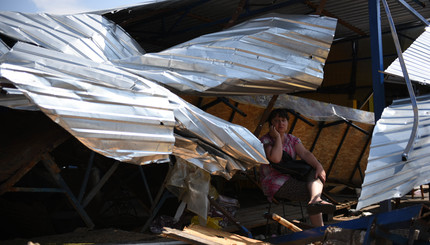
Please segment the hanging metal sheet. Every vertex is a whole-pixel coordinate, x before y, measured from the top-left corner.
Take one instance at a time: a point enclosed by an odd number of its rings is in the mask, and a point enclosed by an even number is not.
[[[409,139],[413,123],[413,113],[412,106],[409,99],[395,101],[392,105],[388,107],[383,111],[381,119],[377,121],[373,133],[367,167],[357,208],[358,209],[389,199],[402,197],[409,192],[415,187],[430,182],[430,96],[417,97],[417,102],[419,114],[419,126],[412,150],[407,161],[402,161],[402,153]]]
[[[11,51],[2,56],[0,68],[1,75],[11,81],[48,116],[67,130],[88,147],[101,154],[121,161],[142,164],[155,160],[165,159],[172,152],[175,141],[172,130],[175,126],[178,133],[197,139],[221,152],[216,158],[224,155],[223,174],[232,175],[236,169],[242,170],[260,163],[267,163],[261,142],[245,128],[225,121],[209,114],[189,104],[165,88],[134,74],[117,68],[110,64],[100,64],[92,61],[23,43],[17,43]],[[210,165],[204,168],[215,175]],[[179,150],[174,153],[180,156]],[[177,148],[182,147],[178,143]]]
[[[316,89],[323,79],[323,66],[331,45],[336,25],[336,19],[316,16],[294,16],[272,15],[249,21],[222,32],[203,36],[159,53],[147,54],[119,27],[100,16],[88,14],[65,16],[42,14],[26,14],[2,12],[0,16],[0,32],[14,39],[39,46],[19,43],[2,56],[0,75],[6,78],[45,113],[92,150],[124,162],[140,164],[165,158],[172,153],[205,169],[211,173],[223,175],[228,178],[237,170],[243,170],[260,163],[267,163],[261,142],[246,129],[213,116],[187,103],[171,92],[155,82],[186,92],[206,94],[244,94],[279,93]],[[179,139],[174,151],[174,126],[181,137],[194,139],[203,157],[191,157],[182,154]]]
[[[22,43],[17,43],[12,50],[1,57],[0,74],[9,80],[47,115],[54,121],[63,127],[88,147],[99,153],[124,162],[131,162],[139,164],[152,160],[163,158],[167,158],[172,151],[174,142],[173,129],[175,122],[172,107],[167,96],[168,91],[154,83],[110,65],[99,64],[86,59]]]
[[[323,68],[332,43],[337,22],[334,18],[316,16],[288,15],[271,14],[267,16],[248,21],[223,31],[202,36],[158,53],[150,53],[140,56],[130,57],[115,61],[114,63],[146,78],[151,79],[183,92],[198,94],[225,95],[276,94],[313,90],[319,87],[323,79]]]
[[[159,53],[144,54],[144,50],[126,33],[120,27],[98,15],[87,14],[71,15],[27,14],[8,12],[0,12],[0,32],[14,39],[98,62],[115,61],[116,66],[121,66],[142,76],[183,92],[202,94],[234,95],[255,94],[277,94],[313,90],[320,86],[323,79],[323,69],[335,32],[337,20],[329,17],[297,15],[285,15],[275,14],[248,21],[221,32],[205,35]]]
[[[430,85],[430,27],[427,27],[423,33],[412,43],[410,47],[403,52],[403,56],[410,80],[418,82],[425,84]],[[398,58],[383,72],[390,75],[398,76],[403,78],[402,69]]]

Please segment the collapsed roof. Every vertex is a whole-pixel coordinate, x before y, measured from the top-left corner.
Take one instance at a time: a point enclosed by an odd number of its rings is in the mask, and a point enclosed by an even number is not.
[[[97,152],[120,161],[141,164],[164,159],[171,153],[181,155],[179,150],[174,151],[175,140],[174,129],[184,137],[197,140],[199,146],[208,151],[208,147],[216,149],[215,154],[197,154],[201,166],[212,173],[221,173],[228,178],[237,170],[243,170],[261,163],[267,163],[261,144],[255,136],[243,127],[229,123],[206,113],[186,102],[165,87],[175,90],[203,93],[227,93],[254,94],[258,90],[283,93],[293,90],[315,89],[323,81],[322,68],[335,32],[336,19],[313,16],[267,16],[247,22],[225,31],[204,36],[156,54],[145,53],[121,28],[101,16],[90,14],[63,16],[43,14],[24,14],[7,12],[0,15],[0,33],[19,41],[1,57],[1,74],[52,119],[63,127],[88,147]]]

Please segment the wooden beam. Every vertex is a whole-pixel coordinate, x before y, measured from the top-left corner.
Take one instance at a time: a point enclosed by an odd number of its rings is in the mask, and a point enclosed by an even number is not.
[[[277,99],[278,99],[278,95],[273,95],[271,99],[263,114],[257,127],[254,132],[254,135],[258,138],[260,134],[264,123],[267,119],[270,113],[274,106]]]
[[[239,17],[248,0],[241,0],[238,5],[232,17],[228,22],[224,28],[225,29],[226,29],[236,24],[237,20]]]
[[[321,15],[321,14],[324,9],[324,5],[325,7],[326,0],[321,0],[320,3],[317,8],[315,14],[317,15]]]
[[[298,232],[303,231],[303,230],[295,225],[291,222],[287,220],[275,213],[271,213],[273,214],[266,214],[271,218],[276,221],[280,224],[284,226],[290,230],[294,232]]]

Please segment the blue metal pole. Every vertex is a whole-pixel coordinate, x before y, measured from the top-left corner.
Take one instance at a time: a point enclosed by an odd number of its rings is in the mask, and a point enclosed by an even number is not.
[[[370,39],[371,45],[371,67],[373,86],[374,112],[375,122],[380,119],[385,106],[385,98],[384,79],[383,75],[380,71],[384,70],[383,61],[382,34],[381,27],[381,17],[380,0],[368,0],[369,14]],[[391,211],[391,200],[387,200],[380,202],[380,210],[387,211]]]
[[[385,102],[384,79],[383,75],[380,71],[384,70],[383,61],[382,36],[381,27],[380,0],[368,0],[369,14],[370,39],[371,45],[371,67],[373,86],[374,109],[375,121],[379,120],[382,114],[382,112],[385,106]]]

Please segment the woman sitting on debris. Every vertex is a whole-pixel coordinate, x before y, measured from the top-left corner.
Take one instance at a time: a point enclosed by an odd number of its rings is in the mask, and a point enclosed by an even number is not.
[[[311,223],[315,226],[323,226],[322,213],[331,213],[335,211],[335,206],[321,199],[321,195],[326,178],[326,174],[322,166],[313,154],[304,147],[299,138],[287,133],[289,116],[288,118],[287,110],[283,109],[276,109],[271,112],[268,119],[269,125],[269,132],[260,138],[265,150],[266,156],[271,163],[270,165],[261,165],[260,176],[263,191],[270,201],[274,198],[286,199],[296,201],[307,201],[308,205],[307,209]],[[294,160],[297,155],[314,168],[304,181],[299,180],[287,174],[283,174],[274,169],[271,165],[278,164],[282,159],[282,155],[284,151]]]

